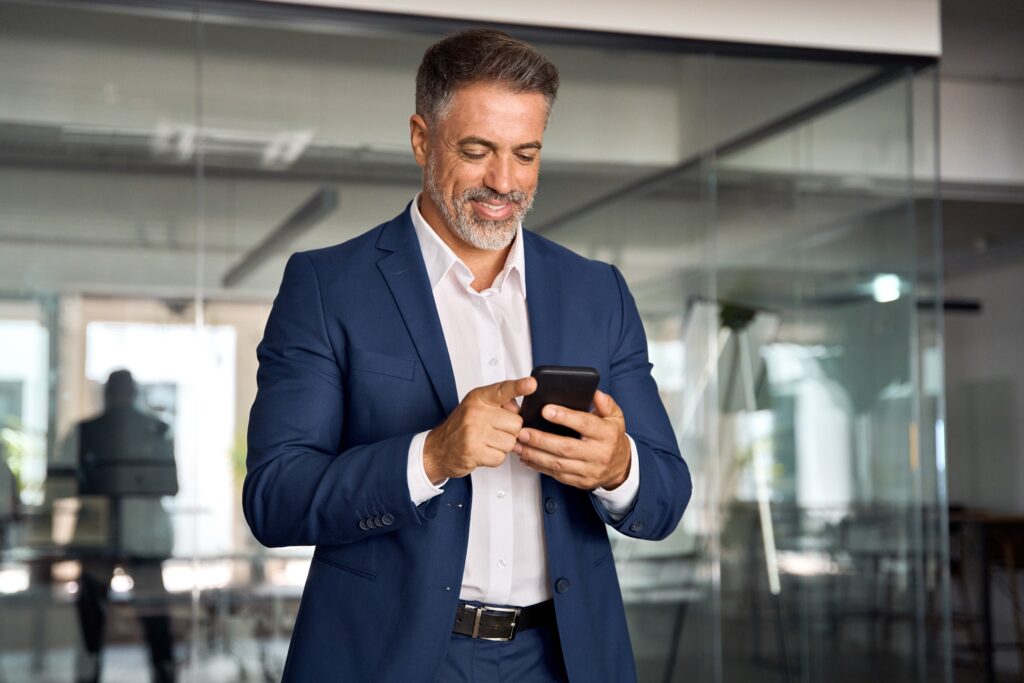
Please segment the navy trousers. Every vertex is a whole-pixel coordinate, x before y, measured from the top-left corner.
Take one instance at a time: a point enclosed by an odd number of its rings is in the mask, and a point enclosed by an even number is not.
[[[512,641],[488,641],[452,633],[446,656],[434,683],[568,683],[556,625],[540,626],[519,632]]]

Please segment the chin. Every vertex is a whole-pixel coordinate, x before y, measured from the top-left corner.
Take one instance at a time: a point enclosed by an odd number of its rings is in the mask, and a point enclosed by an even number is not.
[[[460,229],[455,231],[462,239],[476,248],[491,251],[501,250],[509,246],[515,237],[518,222],[511,228],[475,225],[469,230]]]

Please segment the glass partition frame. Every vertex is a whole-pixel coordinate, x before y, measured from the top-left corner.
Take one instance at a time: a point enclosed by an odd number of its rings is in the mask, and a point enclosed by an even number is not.
[[[617,264],[630,284],[646,326],[655,375],[695,481],[694,497],[677,533],[656,545],[610,533],[641,681],[841,680],[861,678],[883,664],[900,680],[952,680],[942,386],[941,226],[937,214],[936,70],[925,59],[641,38],[529,27],[507,27],[566,60],[567,85],[560,105],[576,113],[573,54],[608,52],[638,67],[665,69],[695,101],[679,97],[672,162],[617,166],[579,181],[586,154],[555,159],[527,226],[585,255]],[[85,255],[116,248],[123,277],[77,287],[65,261],[55,260],[10,217],[0,239],[35,267],[0,290],[42,306],[49,341],[46,452],[54,486],[67,463],[61,445],[72,426],[100,408],[99,382],[115,365],[90,355],[89,340],[127,358],[132,349],[172,342],[184,355],[177,397],[193,409],[178,422],[180,494],[167,504],[175,524],[175,550],[162,567],[182,667],[195,681],[218,666],[278,677],[311,548],[265,550],[247,534],[238,503],[247,404],[254,394],[254,349],[270,306],[267,288],[232,288],[225,274],[257,252],[261,237],[289,216],[275,207],[324,206],[319,226],[251,266],[255,278],[274,283],[288,252],[338,242],[384,219],[416,190],[417,171],[394,163],[403,152],[388,134],[370,131],[379,146],[361,154],[331,121],[374,129],[374,116],[399,125],[409,112],[337,105],[319,91],[326,85],[373,92],[372,82],[332,80],[333,59],[359,59],[357,47],[397,35],[395,60],[407,60],[458,22],[324,9],[222,3],[158,10],[126,2],[73,11],[68,4],[2,2],[0,13],[72,11],[106,24],[127,45],[134,20],[171,26],[179,80],[141,85],[128,68],[94,93],[79,93],[53,69],[45,80],[10,89],[29,112],[57,92],[82,136],[160,120],[168,148],[154,153],[179,190],[179,207],[139,203],[134,178],[94,169],[87,180],[135,224],[114,226],[105,240],[81,246]],[[0,632],[0,676],[63,675],[74,668],[74,569],[57,559],[36,575],[53,544],[33,541],[25,523],[1,550],[0,572],[16,588],[26,572],[31,590],[2,591],[0,605],[61,625],[51,635]],[[318,67],[296,90],[306,108],[274,97],[291,73],[267,70],[260,85],[243,87],[254,56],[303,49]],[[781,82],[791,72],[802,85],[796,102],[763,102],[764,111],[740,111],[737,92]],[[53,486],[40,502],[22,493],[30,519],[55,529],[73,497]],[[42,162],[8,152],[0,169],[10,188],[43,188],[31,171]],[[136,372],[149,386],[169,382],[164,366]],[[547,181],[553,195],[578,194],[580,202],[544,205]],[[372,196],[373,213],[345,203],[356,191]],[[19,84],[18,62],[7,59],[0,83]],[[297,172],[273,165],[300,148]],[[560,126],[555,109],[551,139],[575,143]],[[69,208],[92,209],[88,198],[65,194]],[[131,229],[145,236],[132,247],[117,243]],[[331,211],[330,201],[355,207],[355,218]],[[112,638],[144,640],[127,626]],[[276,148],[269,162],[244,155]],[[247,202],[267,214],[254,226]],[[47,35],[39,24],[11,22],[16,26]],[[227,399],[205,404],[213,387]],[[361,173],[384,181],[371,187]],[[235,505],[213,504],[227,494]]]

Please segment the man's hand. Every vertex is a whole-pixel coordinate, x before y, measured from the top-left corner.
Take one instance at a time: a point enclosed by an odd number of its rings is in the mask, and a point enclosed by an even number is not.
[[[436,485],[446,478],[464,477],[480,466],[496,467],[501,465],[514,447],[523,422],[515,398],[533,393],[536,389],[536,380],[531,376],[476,388],[468,393],[459,405],[443,423],[429,432],[425,440],[423,457],[424,469],[430,481]]]
[[[520,456],[521,462],[535,470],[548,475],[568,485],[586,490],[602,487],[609,490],[616,488],[624,482],[629,474],[631,455],[629,441],[626,436],[624,415],[610,395],[597,390],[593,400],[595,413],[576,411],[561,406],[549,405],[544,407],[543,416],[551,422],[569,427],[580,433],[581,439],[560,436],[533,429],[521,429],[514,451]]]

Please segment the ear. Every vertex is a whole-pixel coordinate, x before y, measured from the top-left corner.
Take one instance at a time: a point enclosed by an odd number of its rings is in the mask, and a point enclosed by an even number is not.
[[[413,153],[417,164],[422,168],[426,167],[428,155],[429,137],[429,132],[427,124],[423,117],[418,114],[413,114],[410,118],[410,140]]]

